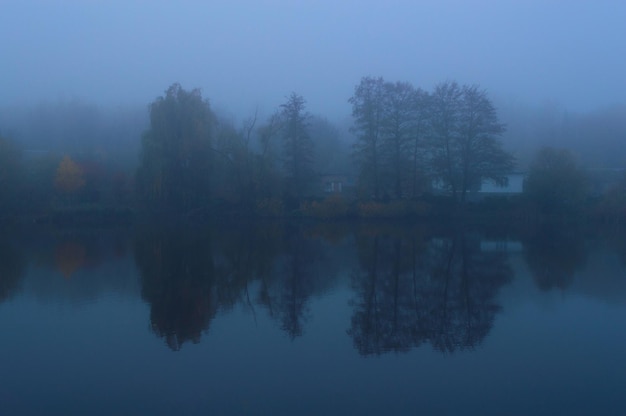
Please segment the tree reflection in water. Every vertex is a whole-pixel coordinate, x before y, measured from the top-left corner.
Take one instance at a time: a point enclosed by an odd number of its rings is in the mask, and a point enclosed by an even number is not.
[[[0,241],[0,303],[10,298],[17,290],[24,273],[25,266],[22,257],[13,246],[5,242]]]
[[[353,275],[354,298],[351,302],[354,311],[348,332],[359,352],[364,355],[379,354],[390,351],[404,351],[428,342],[437,350],[448,353],[476,346],[485,338],[492,326],[496,313],[501,309],[494,299],[500,288],[512,279],[512,271],[507,262],[505,253],[480,251],[480,240],[460,232],[450,237],[426,241],[410,235],[385,235],[361,236],[358,240],[360,267]]]
[[[215,273],[210,234],[188,230],[182,232],[169,229],[153,229],[139,234],[135,243],[135,259],[141,274],[142,298],[151,305],[150,317],[151,327],[155,334],[165,339],[168,346],[174,350],[179,350],[185,341],[199,342],[203,331],[207,330],[217,310],[217,302],[213,290]]]
[[[135,258],[141,274],[142,298],[150,304],[151,329],[174,350],[180,349],[185,342],[198,342],[218,312],[241,305],[256,319],[259,311],[265,311],[292,340],[304,334],[307,322],[311,315],[310,300],[336,284],[341,264],[356,264],[352,259],[354,251],[351,244],[343,244],[337,235],[331,243],[323,236],[327,234],[303,225],[274,225],[252,227],[238,226],[200,230],[148,229],[138,234],[135,244]],[[494,298],[498,291],[512,276],[505,253],[481,251],[479,239],[461,232],[444,238],[425,239],[415,232],[382,232],[368,228],[356,233],[357,252],[360,264],[352,279],[354,295],[350,305],[354,309],[348,334],[361,354],[378,354],[388,351],[404,351],[427,342],[444,353],[479,345],[490,330],[499,307]]]
[[[55,260],[57,268],[66,279],[70,279],[77,270],[84,266],[86,257],[86,251],[84,247],[80,242],[74,241],[66,241],[57,245],[55,252]]]
[[[350,299],[348,314],[351,318],[340,326],[346,328],[354,347],[363,355],[405,351],[426,344],[445,353],[471,348],[481,343],[489,333],[500,307],[496,299],[498,291],[513,277],[506,252],[493,250],[474,233],[459,231],[435,231],[427,227],[373,223],[327,223],[321,224],[268,222],[252,224],[222,224],[211,227],[173,227],[155,226],[138,229],[134,237],[134,259],[140,274],[141,296],[150,308],[150,329],[174,351],[189,342],[198,343],[218,313],[241,308],[255,321],[263,313],[292,340],[306,334],[308,322],[316,313],[312,300],[339,285],[337,293],[343,295],[341,276],[350,277],[353,291],[347,295]],[[135,290],[134,268],[128,267],[127,279],[121,273],[118,284],[115,270],[126,267],[123,262],[112,268],[98,269],[125,252],[129,239],[125,230],[111,233],[70,231],[35,234],[36,238],[0,242],[0,303],[16,293],[24,277],[24,290],[46,299],[61,296],[74,302],[95,299],[101,290]],[[593,275],[593,269],[584,266],[588,246],[603,254],[602,244],[586,244],[588,236],[569,228],[553,224],[513,234],[523,240],[525,252],[521,259],[526,261],[537,285],[543,289],[566,288],[579,271]],[[80,274],[81,279],[50,279],[40,268]],[[614,230],[609,244],[620,255],[626,252],[623,235]],[[600,271],[617,277],[605,284],[619,290],[624,269]],[[599,286],[603,282],[591,276],[585,287]],[[503,235],[501,231],[480,229],[486,233]],[[26,267],[26,259],[36,272]]]
[[[319,240],[307,237],[301,228],[291,226],[282,236],[283,248],[281,255],[276,259],[275,270],[270,280],[264,281],[262,301],[272,317],[280,322],[281,327],[292,340],[304,334],[304,327],[309,318],[308,302],[311,296],[323,290],[319,284],[322,280],[316,270],[322,259],[322,248]]]
[[[551,224],[541,224],[537,230],[525,241],[525,248],[526,258],[529,268],[538,287],[543,290],[550,290],[554,288],[565,289],[572,284],[575,272],[583,268],[586,260],[586,254],[585,242],[581,231],[572,225],[549,223]]]
[[[282,227],[262,227],[194,230],[148,229],[139,233],[135,243],[135,258],[141,274],[142,297],[151,307],[150,319],[152,330],[174,350],[179,350],[186,341],[199,342],[203,332],[207,331],[218,310],[228,310],[237,305],[243,305],[256,317],[255,303],[260,304],[292,339],[302,335],[307,318],[308,300],[313,294],[321,292],[334,277],[332,272],[320,273],[322,244],[319,239],[308,238],[298,226],[285,231]],[[250,294],[251,286],[258,292]]]

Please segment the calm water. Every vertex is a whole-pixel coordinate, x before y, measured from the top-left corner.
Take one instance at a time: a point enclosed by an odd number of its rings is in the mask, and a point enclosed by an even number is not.
[[[412,226],[379,224],[221,226],[197,230],[145,227],[129,230],[9,230],[0,235],[0,415],[374,415],[387,414],[410,415],[626,415],[626,234],[616,229],[600,233],[555,226],[527,227],[517,230]]]

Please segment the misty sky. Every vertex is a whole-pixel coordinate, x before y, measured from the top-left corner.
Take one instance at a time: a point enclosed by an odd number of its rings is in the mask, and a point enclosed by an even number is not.
[[[428,90],[437,82],[452,78],[462,83],[479,83],[493,96],[530,105],[555,102],[572,111],[586,111],[626,101],[626,1],[552,1],[548,0],[492,1],[449,0],[445,1],[321,0],[139,1],[121,0],[93,1],[58,1],[0,0],[0,105],[28,105],[43,101],[78,99],[105,105],[147,104],[174,82],[179,82],[186,88],[200,87],[215,108],[240,117],[249,116],[257,106],[265,114],[277,107],[292,90],[306,97],[310,111],[334,118],[350,114],[348,100],[362,75],[380,75],[389,80],[405,80]]]

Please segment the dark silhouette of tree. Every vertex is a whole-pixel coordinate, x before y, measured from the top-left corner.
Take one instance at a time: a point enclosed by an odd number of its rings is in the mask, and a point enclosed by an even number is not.
[[[261,278],[261,286],[258,298],[260,302],[266,309],[272,318],[278,321],[291,340],[303,335],[306,323],[310,318],[309,302],[311,297],[323,291],[334,278],[334,271],[332,267],[326,268],[325,247],[320,240],[307,235],[301,226],[287,226],[281,233],[283,237],[280,253],[276,258],[271,270],[265,269],[264,274]]]
[[[135,240],[135,259],[141,275],[142,298],[150,305],[150,321],[153,332],[164,339],[171,349],[179,350],[186,341],[198,343],[218,311],[227,311],[238,305],[242,306],[256,319],[259,305],[276,321],[292,340],[302,335],[310,315],[308,305],[311,297],[325,290],[334,278],[334,268],[326,266],[324,242],[307,235],[301,227],[286,229],[280,224],[231,224],[210,229],[205,228],[193,230],[188,226],[172,227],[156,227],[140,231]]]
[[[505,174],[509,173],[514,166],[514,157],[502,149],[501,137],[505,130],[505,126],[499,122],[495,108],[484,90],[475,85],[463,87],[462,92],[460,126],[460,158],[462,163],[461,202],[465,201],[466,191],[478,187],[483,179],[491,179],[498,183],[504,183],[506,179]]]
[[[503,253],[482,252],[478,240],[469,241],[463,232],[450,238],[433,239],[426,244],[408,235],[391,238],[381,235],[362,237],[359,243],[359,257],[363,266],[354,275],[355,298],[351,303],[354,308],[349,334],[353,339],[356,348],[364,355],[384,353],[390,351],[401,352],[429,342],[437,351],[449,353],[460,349],[473,348],[484,339],[492,327],[494,318],[500,307],[494,300],[498,290],[511,279],[512,272]]]
[[[276,113],[269,117],[268,121],[257,129],[257,134],[259,138],[259,153],[256,158],[256,163],[258,170],[256,175],[258,194],[259,198],[275,198],[280,192],[282,185],[282,179],[278,173],[279,147],[276,142],[282,125],[280,114]]]
[[[411,152],[415,150],[416,132],[416,120],[419,116],[416,109],[417,101],[416,92],[411,84],[404,82],[384,82],[384,113],[382,121],[383,152],[384,158],[384,170],[389,179],[389,187],[395,198],[401,198],[410,179],[408,175],[412,173],[411,168],[411,156],[416,157],[415,153]]]
[[[24,273],[25,265],[21,255],[10,244],[0,241],[0,303],[10,298],[17,290],[21,279]]]
[[[467,191],[478,188],[482,180],[488,178],[500,183],[506,181],[505,175],[514,167],[514,158],[502,149],[500,137],[504,131],[504,127],[498,120],[495,108],[485,92],[476,86],[459,86],[455,81],[447,81],[437,85],[431,96],[430,105],[431,136],[429,142],[431,172],[442,186],[450,192],[456,201],[464,203]]]
[[[426,294],[425,299],[429,299],[435,294],[435,300],[429,313],[428,329],[423,332],[435,349],[444,352],[453,352],[459,349],[473,348],[481,343],[493,326],[494,318],[501,308],[496,302],[495,298],[500,288],[512,279],[512,271],[507,262],[505,253],[481,251],[479,239],[471,240],[463,231],[435,245],[435,262],[429,274],[433,292]]]
[[[451,192],[455,199],[460,191],[461,181],[459,169],[461,165],[460,156],[457,146],[457,141],[460,124],[460,111],[462,96],[462,88],[455,82],[450,81],[438,84],[431,95],[430,108],[431,135],[428,144],[429,154],[429,162],[431,173],[440,184]]]
[[[547,214],[555,214],[575,211],[581,208],[586,196],[587,179],[585,173],[575,160],[571,152],[566,149],[560,149],[549,147],[543,147],[536,154],[531,164],[526,181],[524,192],[531,201],[535,203],[540,211]]]
[[[156,99],[150,106],[150,129],[144,133],[142,140],[141,163],[137,175],[137,182],[139,193],[146,201],[163,208],[179,210],[187,210],[204,206],[209,202],[212,160],[212,132],[214,124],[214,116],[207,101],[203,99],[200,90],[185,91],[179,84],[174,84],[167,89],[165,96]]]
[[[348,101],[352,106],[352,115],[354,124],[351,130],[356,134],[357,141],[354,145],[354,156],[359,167],[360,183],[367,193],[377,199],[381,197],[383,189],[381,173],[383,161],[382,157],[383,137],[383,124],[385,108],[385,90],[383,78],[364,77],[355,88],[353,95]]]
[[[271,277],[276,259],[280,254],[283,247],[281,243],[283,236],[281,227],[250,223],[248,224],[230,224],[227,232],[220,232],[220,239],[215,244],[215,249],[219,254],[215,263],[215,283],[217,298],[222,308],[229,308],[239,303],[244,305],[256,316],[254,301],[254,294],[250,292],[250,284],[257,280],[261,280],[261,292],[266,281]]]
[[[386,82],[381,78],[363,77],[350,100],[354,124],[352,130],[357,136],[354,155],[361,172],[359,185],[375,198],[391,195],[400,198],[410,195],[416,198],[427,172],[439,187],[448,190],[456,201],[464,204],[467,191],[477,189],[483,179],[491,179],[502,183],[514,165],[514,158],[502,149],[500,137],[504,131],[504,127],[498,120],[495,108],[485,92],[476,86],[460,86],[455,82],[449,81],[438,84],[431,95],[405,82]]]
[[[540,225],[538,229],[525,240],[525,257],[535,282],[540,289],[546,291],[555,288],[563,290],[572,284],[576,271],[582,269],[586,262],[587,252],[582,234],[576,226],[569,224],[546,223]]]
[[[155,229],[140,233],[135,242],[135,259],[141,275],[142,297],[150,306],[150,318],[152,330],[156,335],[165,339],[168,346],[174,350],[179,350],[186,341],[200,342],[202,333],[207,331],[211,321],[217,312],[218,304],[214,291],[214,262],[210,234],[205,231]]]
[[[15,207],[17,193],[20,187],[21,178],[21,153],[16,143],[9,139],[0,136],[0,217],[2,217],[2,213],[7,211],[11,207]]]
[[[309,134],[309,115],[306,111],[306,102],[303,97],[293,92],[288,98],[287,102],[281,105],[282,133],[284,152],[284,165],[289,194],[299,200],[308,190],[313,178],[312,164],[314,159],[313,156],[314,146]]]
[[[427,92],[418,88],[414,90],[412,106],[413,106],[409,146],[411,169],[410,193],[413,198],[417,198],[425,186],[424,182],[426,174],[426,156],[425,151],[426,145],[425,140],[430,133],[430,121],[429,117],[430,96]]]
[[[398,236],[391,237],[376,235],[359,242],[359,256],[362,261],[363,274],[355,272],[353,285],[358,297],[350,303],[356,309],[351,319],[351,327],[348,333],[352,338],[356,348],[364,355],[379,354],[390,351],[405,351],[414,346],[415,324],[412,283],[410,276],[412,254],[410,250],[414,247],[409,241]]]
[[[312,273],[312,255],[316,254],[309,241],[304,237],[299,229],[293,229],[285,235],[285,252],[278,266],[272,302],[271,314],[280,322],[281,329],[285,331],[292,340],[304,334],[304,326],[309,318],[308,300],[315,290],[314,277]]]

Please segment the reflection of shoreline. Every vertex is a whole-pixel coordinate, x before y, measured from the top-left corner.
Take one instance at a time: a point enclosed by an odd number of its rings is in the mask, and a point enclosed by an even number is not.
[[[135,266],[129,254],[130,232],[124,229],[108,229],[92,231],[87,230],[83,231],[77,230],[66,231],[52,229],[18,233],[16,239],[27,263],[22,284],[22,295],[32,297],[43,303],[63,304],[79,308],[86,303],[93,302],[102,297],[111,294],[120,297],[138,298],[138,289]]]
[[[38,234],[35,239],[20,235],[19,245],[30,264],[18,280],[22,295],[32,296],[44,302],[79,306],[108,294],[144,299],[151,309],[151,326],[157,336],[177,340],[170,343],[176,350],[186,342],[200,342],[213,320],[237,307],[242,307],[254,320],[258,314],[266,314],[291,340],[301,336],[319,311],[311,309],[312,299],[321,297],[343,283],[352,270],[351,321],[345,323],[356,346],[364,354],[407,350],[427,343],[440,351],[450,352],[479,345],[489,332],[501,307],[507,308],[508,303],[541,293],[534,273],[540,269],[544,293],[578,294],[621,305],[626,302],[625,268],[616,243],[597,239],[590,245],[576,230],[550,229],[519,236],[507,234],[508,239],[481,238],[479,231],[457,233],[420,227],[401,227],[396,224],[337,224],[305,225],[268,222],[262,226],[218,227],[205,229],[145,228],[132,235],[127,231],[111,231]],[[72,267],[71,279],[64,279],[59,271],[60,254],[68,247],[76,248],[80,255],[63,259]],[[508,286],[510,268],[514,270],[515,284]],[[568,256],[576,253],[575,263]],[[510,294],[512,288],[520,293]]]

